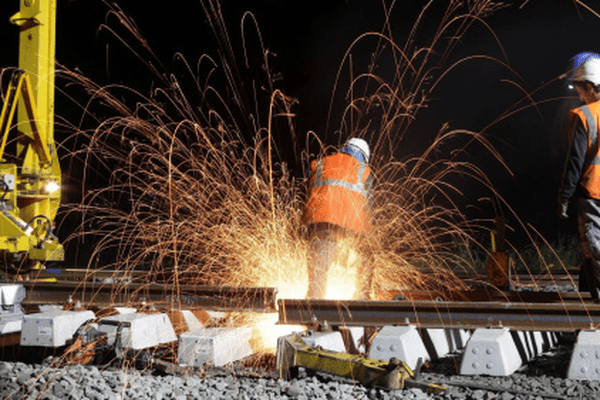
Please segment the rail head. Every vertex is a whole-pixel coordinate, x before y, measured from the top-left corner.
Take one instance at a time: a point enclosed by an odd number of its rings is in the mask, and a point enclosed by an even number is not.
[[[187,309],[195,309],[200,308],[218,311],[244,311],[275,312],[277,289],[272,287],[242,287],[187,285],[160,284],[84,282],[62,281],[51,282],[29,281],[23,283],[27,291],[27,297],[21,302],[25,306],[29,306],[45,304],[63,304],[69,302],[78,302],[84,307],[94,307],[137,306],[141,304],[152,304],[157,308],[170,308],[179,307]]]
[[[517,330],[550,331],[574,331],[600,327],[600,305],[584,302],[542,303],[465,302],[415,301],[351,301],[278,299],[279,324],[342,326],[377,326],[410,324],[425,328],[453,328],[472,329],[490,327],[505,327]]]

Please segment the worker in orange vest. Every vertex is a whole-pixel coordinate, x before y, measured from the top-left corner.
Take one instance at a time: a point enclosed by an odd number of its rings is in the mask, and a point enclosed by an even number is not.
[[[327,276],[331,264],[335,259],[339,239],[351,236],[357,237],[368,234],[371,229],[371,208],[370,199],[372,187],[372,176],[369,166],[370,150],[366,140],[351,137],[337,153],[312,162],[308,198],[304,215],[304,220],[310,242],[308,261],[309,285],[307,299],[321,299],[325,297]],[[372,273],[364,265],[359,280],[358,297],[366,298]]]
[[[598,130],[600,126],[600,55],[592,52],[584,52],[576,55],[571,61],[571,69],[565,76],[568,80],[570,85],[577,93],[583,105],[570,111],[570,123],[571,127],[569,138],[570,144],[561,187],[559,194],[559,216],[564,219],[568,218],[569,202],[573,197],[577,197],[578,219],[579,231],[583,260],[580,273],[580,291],[588,290],[594,300],[598,302],[600,298],[600,147],[598,139]]]

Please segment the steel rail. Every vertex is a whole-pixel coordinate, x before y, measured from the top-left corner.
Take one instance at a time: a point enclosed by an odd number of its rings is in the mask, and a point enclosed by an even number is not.
[[[27,278],[32,279],[82,280],[99,279],[130,279],[134,280],[148,277],[149,271],[137,269],[99,269],[79,268],[73,267],[71,268],[53,268],[34,270],[26,274]],[[578,281],[578,271],[572,270],[567,271],[545,272],[538,272],[529,274],[521,273],[511,275],[510,279],[512,283],[519,285],[536,285],[565,284],[572,283],[577,285]],[[482,282],[488,282],[487,275],[474,272],[469,273],[461,272],[455,274],[457,278],[463,281]],[[173,272],[156,271],[151,274],[158,279],[172,279]],[[191,272],[179,272],[179,277],[188,278],[193,277]]]
[[[472,329],[484,327],[505,327],[515,330],[538,331],[556,331],[569,332],[600,326],[600,305],[583,302],[545,303],[458,302],[406,301],[355,301],[278,299],[279,323],[296,325],[363,326],[377,326],[411,324],[424,328],[453,328]]]
[[[96,269],[72,268],[48,268],[46,269],[42,269],[30,271],[26,276],[28,279],[35,280],[49,280],[72,281],[95,280],[132,280],[147,277],[150,271],[134,270],[118,270]]]
[[[25,306],[31,306],[45,304],[64,304],[68,302],[73,303],[79,301],[83,307],[100,308],[114,306],[118,307],[129,306],[152,305],[158,309],[180,307],[186,309],[208,309],[218,311],[242,310],[247,311],[276,311],[276,288],[262,287],[197,286],[193,285],[117,283],[57,281],[58,282],[32,281],[23,281],[26,291],[26,298],[20,303]]]
[[[461,302],[459,301],[482,302],[512,302],[551,303],[576,302],[589,301],[591,298],[589,293],[571,292],[517,291],[503,291],[489,287],[485,287],[478,290],[462,290],[452,291],[430,290],[409,290],[391,291],[386,293],[382,293],[378,300],[409,300],[414,301],[421,300]]]
[[[151,271],[135,269],[123,269],[123,270],[75,268],[48,268],[46,269],[33,270],[24,275],[24,278],[29,280],[64,281],[94,281],[117,282],[148,282],[152,279],[152,282],[161,283],[173,282],[173,271]],[[177,274],[181,281],[194,278],[198,276],[185,271]]]
[[[50,268],[38,270],[35,274],[62,275],[62,276],[71,274],[80,276],[99,275],[108,276],[129,275],[136,276],[147,275],[149,271],[134,269],[98,269],[76,268],[66,268],[54,269]],[[571,279],[576,283],[578,279],[578,273],[575,271],[560,271],[556,272],[548,272],[527,274],[523,273],[511,275],[511,281],[547,282],[560,281],[570,281]],[[470,280],[488,281],[487,275],[476,273],[457,273],[456,277],[462,280]],[[179,275],[191,274],[191,272],[181,271]],[[155,273],[160,274],[160,272]]]

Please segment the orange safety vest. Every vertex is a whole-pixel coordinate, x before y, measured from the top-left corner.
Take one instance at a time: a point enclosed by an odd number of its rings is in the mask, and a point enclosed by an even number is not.
[[[353,157],[343,153],[338,153],[311,163],[311,174],[309,182],[309,194],[304,217],[306,224],[325,223],[333,224],[358,233],[366,233],[370,231],[371,225],[371,207],[369,202],[372,183],[371,169],[365,164]]]
[[[595,102],[571,110],[571,115],[573,119],[577,115],[582,122],[588,134],[588,143],[586,156],[581,177],[579,181],[580,186],[586,196],[592,198],[600,200],[600,148],[598,138],[598,128],[600,125],[600,101]]]

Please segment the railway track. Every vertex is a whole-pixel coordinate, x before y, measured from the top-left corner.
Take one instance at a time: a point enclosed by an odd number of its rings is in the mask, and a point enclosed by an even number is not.
[[[599,323],[598,311],[600,306],[592,304],[588,293],[539,291],[535,289],[549,285],[577,285],[577,277],[567,273],[518,274],[511,277],[514,286],[534,288],[526,291],[500,291],[488,285],[480,285],[476,290],[462,291],[438,291],[400,290],[386,295],[395,301],[354,302],[350,301],[317,301],[280,299],[277,304],[277,288],[223,287],[165,283],[142,283],[147,276],[147,271],[127,271],[64,269],[62,270],[38,270],[21,283],[27,288],[27,296],[23,302],[25,307],[34,307],[41,304],[58,304],[78,302],[81,306],[90,308],[136,306],[151,304],[158,309],[180,308],[237,311],[279,312],[279,323],[308,325],[319,323],[373,326],[408,322],[426,327],[475,329],[481,327],[504,326],[516,329],[570,331],[589,328]],[[485,282],[485,275],[462,274],[463,281]],[[171,277],[162,276],[165,282]]]
[[[148,277],[150,271],[138,270],[117,270],[99,269],[93,270],[89,269],[77,268],[54,269],[51,268],[47,269],[36,270],[29,273],[25,277],[31,279],[55,279],[63,281],[81,281],[82,279],[91,280],[117,279],[123,281],[138,281]],[[556,283],[572,283],[577,284],[578,272],[577,268],[568,268],[561,271],[548,271],[511,274],[511,282],[518,285],[548,285]],[[487,276],[476,272],[466,273],[456,273],[456,277],[464,281],[487,282],[488,280]],[[155,281],[166,281],[173,278],[167,274],[161,273],[153,273],[152,276]],[[184,273],[179,274],[181,280],[191,277]]]
[[[461,329],[494,328],[502,327],[515,330],[535,331],[575,332],[584,329],[592,329],[600,326],[600,305],[587,302],[564,301],[559,303],[489,302],[397,301],[347,301],[278,299],[279,323],[295,325],[351,326],[369,326],[373,327],[390,325],[409,324],[424,328]]]
[[[398,298],[405,300],[381,301],[350,301],[277,299],[277,288],[229,287],[161,284],[88,282],[35,280],[21,282],[27,290],[27,296],[21,303],[29,309],[40,305],[78,303],[78,307],[91,308],[152,306],[156,309],[209,309],[219,311],[241,311],[278,312],[280,324],[303,325],[330,325],[377,326],[409,323],[425,328],[455,328],[474,329],[484,327],[501,326],[519,330],[567,331],[571,332],[600,325],[600,305],[593,304],[588,294],[551,292],[458,291],[451,292],[431,291],[404,291]]]
[[[75,304],[79,307],[97,309],[108,307],[139,307],[151,305],[154,309],[208,309],[222,311],[278,312],[279,324],[377,326],[409,323],[425,328],[455,328],[474,329],[484,327],[501,326],[519,330],[574,331],[598,326],[600,322],[600,305],[593,304],[588,294],[573,292],[555,292],[534,290],[522,291],[501,291],[486,285],[467,291],[433,291],[401,290],[387,295],[394,301],[320,301],[277,299],[277,288],[223,287],[165,283],[142,283],[147,274],[143,271],[92,271],[76,269],[59,270],[39,270],[22,282],[28,294],[21,304],[29,310],[41,305],[58,304]],[[528,274],[512,276],[516,285],[538,288],[544,285],[578,284],[571,274]],[[483,282],[484,276],[472,275],[463,277],[464,281]]]
[[[538,333],[544,332],[543,337],[547,343],[548,334],[576,334],[600,327],[600,305],[593,303],[587,294],[572,292],[553,292],[540,290],[543,282],[553,285],[577,284],[570,275],[551,276],[544,279],[530,275],[513,277],[518,284],[537,289],[525,291],[499,291],[486,284],[473,291],[427,291],[401,290],[389,294],[395,300],[375,301],[345,301],[277,299],[277,288],[229,287],[144,283],[144,273],[120,274],[114,271],[96,271],[64,270],[59,272],[41,271],[21,282],[27,293],[21,302],[26,314],[35,312],[40,305],[67,305],[71,308],[101,310],[108,307],[132,307],[156,312],[175,309],[206,310],[276,314],[278,325],[299,325],[325,332],[360,327],[372,333],[385,326],[416,327],[420,335],[427,339],[427,352],[436,356],[429,359],[439,359],[447,355],[431,349],[436,346],[433,333],[437,331],[464,331],[468,335],[465,342],[479,330],[510,330],[513,339],[524,341],[517,345],[521,360],[525,364],[543,351],[535,342]],[[450,352],[466,351],[464,346],[447,345]],[[132,323],[117,322],[114,326],[133,327]],[[15,345],[14,341],[4,341],[5,345]],[[480,283],[480,276],[470,278]],[[557,344],[553,338],[551,345]]]
[[[175,307],[183,309],[209,309],[219,311],[238,310],[267,312],[276,310],[276,288],[267,288],[188,285],[181,285],[150,283],[106,283],[99,281],[86,282],[34,280],[20,282],[27,290],[27,297],[22,301],[22,305],[31,308],[41,305],[73,303],[78,302],[81,307],[90,308],[123,307],[137,307],[151,305],[157,309],[171,309]]]

